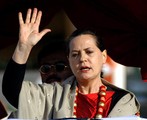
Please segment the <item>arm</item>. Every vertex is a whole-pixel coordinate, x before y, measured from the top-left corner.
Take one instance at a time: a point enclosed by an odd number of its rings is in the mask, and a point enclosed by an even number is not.
[[[28,9],[28,10],[25,22],[23,21],[22,14],[20,11],[18,15],[19,19],[19,23],[20,27],[19,32],[19,40],[16,47],[11,60],[9,62],[6,68],[3,78],[2,90],[4,95],[7,99],[13,106],[17,108],[18,106],[18,101],[19,95],[21,88],[22,83],[24,76],[26,67],[26,63],[32,49],[38,42],[46,33],[50,31],[50,29],[44,29],[43,31],[39,32],[39,27],[41,19],[42,13],[41,11],[37,11],[37,8],[34,8],[32,15],[32,18],[31,15],[32,10],[30,9]]]
[[[3,82],[2,87],[3,93],[9,102],[10,103],[16,108],[18,108],[18,101],[19,93],[21,89],[22,81],[23,81],[26,67],[26,64],[18,64],[11,59],[10,59],[9,63],[7,65],[3,78]]]

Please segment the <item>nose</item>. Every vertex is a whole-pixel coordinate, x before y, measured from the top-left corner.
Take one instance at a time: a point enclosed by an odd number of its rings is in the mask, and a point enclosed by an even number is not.
[[[86,54],[82,53],[81,52],[80,58],[80,62],[86,62],[87,61]]]

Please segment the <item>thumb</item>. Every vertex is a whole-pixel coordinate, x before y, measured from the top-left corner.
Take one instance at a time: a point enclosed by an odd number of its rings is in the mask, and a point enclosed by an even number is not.
[[[41,31],[40,34],[40,38],[42,38],[46,33],[51,32],[51,29],[45,29]]]

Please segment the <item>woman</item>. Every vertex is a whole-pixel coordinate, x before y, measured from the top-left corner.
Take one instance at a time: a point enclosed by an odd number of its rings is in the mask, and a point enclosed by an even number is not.
[[[103,65],[106,61],[107,57],[107,53],[103,45],[101,39],[94,32],[87,30],[77,30],[69,37],[68,42],[68,57],[71,69],[74,75],[68,78],[61,84],[56,82],[49,84],[38,85],[28,81],[22,81],[25,73],[26,63],[30,53],[33,47],[46,33],[51,31],[50,29],[46,29],[40,32],[39,31],[39,26],[41,18],[42,13],[35,8],[31,18],[31,9],[28,10],[25,22],[23,20],[22,15],[23,14],[19,13],[19,21],[20,27],[19,40],[13,55],[7,66],[3,79],[3,93],[7,99],[12,105],[18,109],[18,118],[29,119],[47,119],[70,118],[91,118],[114,117],[123,116],[138,115],[140,107],[138,102],[134,94],[126,90],[121,89],[115,86],[104,80],[100,77],[101,71]]]

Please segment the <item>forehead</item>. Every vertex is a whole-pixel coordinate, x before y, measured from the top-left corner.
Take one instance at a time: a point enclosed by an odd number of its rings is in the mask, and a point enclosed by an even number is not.
[[[92,46],[90,45],[94,46],[92,45],[96,46],[96,38],[93,36],[89,34],[83,34],[85,35],[80,35],[72,39],[70,43],[70,48],[72,48],[78,46],[80,47],[85,46]]]

